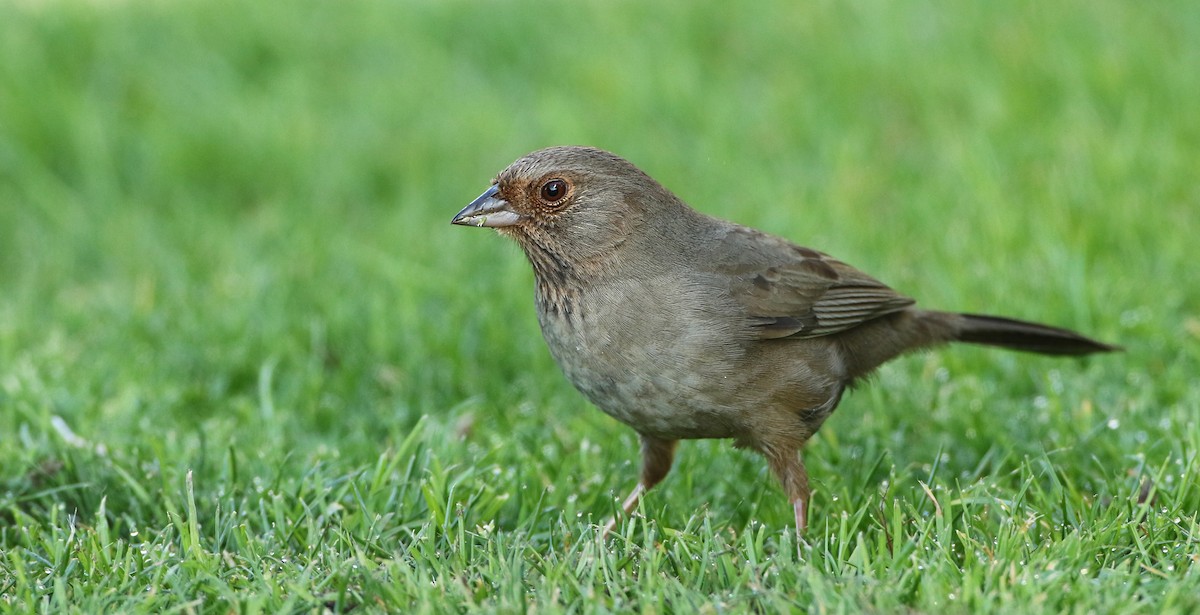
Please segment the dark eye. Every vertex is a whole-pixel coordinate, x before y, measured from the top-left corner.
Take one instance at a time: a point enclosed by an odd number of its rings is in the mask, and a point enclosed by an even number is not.
[[[554,203],[564,198],[568,191],[568,185],[563,179],[551,179],[542,186],[540,194],[542,199],[548,203]]]

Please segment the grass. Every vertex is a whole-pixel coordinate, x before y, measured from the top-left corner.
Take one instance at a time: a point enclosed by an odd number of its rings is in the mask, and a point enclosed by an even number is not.
[[[95,2],[50,0],[0,4],[0,607],[13,612],[688,612],[1190,612],[1200,609],[1200,391],[1200,288],[1194,271],[1200,227],[1200,113],[1200,12],[1193,3],[772,3],[749,11],[714,2],[655,6],[628,1],[544,5],[527,2]],[[848,398],[806,452],[817,489],[813,530],[797,545],[787,504],[760,460],[720,442],[685,442],[674,472],[606,544],[594,537],[638,473],[634,434],[590,407],[557,372],[536,331],[528,266],[507,241],[447,223],[511,159],[555,142],[596,144],[627,156],[701,210],[766,229],[840,256],[929,305],[1060,323],[1127,346],[1124,354],[1070,362],[964,347],[898,360]]]

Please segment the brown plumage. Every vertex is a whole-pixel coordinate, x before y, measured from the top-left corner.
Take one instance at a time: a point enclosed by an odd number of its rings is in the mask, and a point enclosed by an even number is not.
[[[696,212],[635,166],[610,152],[584,147],[553,147],[528,154],[500,173],[488,190],[454,217],[454,224],[491,227],[518,242],[535,270],[538,320],[552,355],[573,385],[604,412],[634,428],[640,434],[643,463],[642,479],[623,505],[627,513],[669,472],[678,439],[729,438],[764,455],[794,506],[797,531],[805,530],[810,489],[799,451],[836,407],[845,388],[886,361],[912,350],[957,340],[1049,354],[1079,355],[1116,349],[1065,329],[1002,318],[923,310],[881,282],[829,256],[758,231]]]

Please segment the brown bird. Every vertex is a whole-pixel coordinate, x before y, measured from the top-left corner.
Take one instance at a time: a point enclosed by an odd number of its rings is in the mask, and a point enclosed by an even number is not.
[[[603,411],[638,431],[643,462],[641,481],[622,504],[631,514],[642,494],[660,482],[670,470],[678,439],[732,438],[735,444],[763,454],[793,505],[797,532],[806,530],[810,485],[799,451],[836,408],[846,388],[892,358],[912,350],[958,341],[1053,355],[1080,355],[1117,349],[1069,330],[1006,318],[925,310],[879,281],[827,255],[747,227],[698,213],[630,162],[603,150],[581,147],[553,147],[527,154],[502,171],[487,190],[452,218],[454,224],[494,228],[519,243],[535,271],[538,322],[553,357],[572,384]]]

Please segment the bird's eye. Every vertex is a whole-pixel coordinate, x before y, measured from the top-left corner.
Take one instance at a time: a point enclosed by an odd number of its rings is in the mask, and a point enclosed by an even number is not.
[[[544,184],[541,188],[540,195],[543,200],[548,203],[555,203],[563,199],[568,194],[568,186],[565,180],[559,179],[551,179]]]

